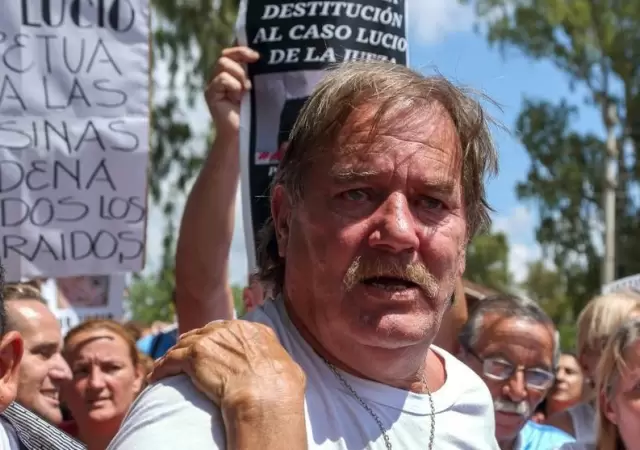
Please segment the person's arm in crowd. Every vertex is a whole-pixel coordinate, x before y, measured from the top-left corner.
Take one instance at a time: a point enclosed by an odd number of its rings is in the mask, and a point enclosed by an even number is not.
[[[300,367],[293,361],[270,328],[260,324],[237,320],[216,322],[182,336],[175,347],[157,362],[150,381],[159,381],[141,395],[134,403],[108,450],[170,449],[183,448],[191,450],[301,450],[307,448],[304,402],[306,379]]]
[[[214,70],[213,77],[205,93],[208,106],[216,128],[215,139],[199,175],[187,200],[182,220],[178,241],[176,259],[176,305],[179,327],[181,333],[203,326],[213,320],[232,319],[234,315],[233,295],[228,280],[229,255],[234,227],[235,201],[239,177],[239,158],[238,137],[240,104],[244,94],[250,87],[243,65],[258,60],[258,54],[244,46],[225,49]]]

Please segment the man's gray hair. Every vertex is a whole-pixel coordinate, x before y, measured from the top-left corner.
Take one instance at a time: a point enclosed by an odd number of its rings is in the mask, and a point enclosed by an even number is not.
[[[436,103],[445,109],[455,125],[462,153],[461,169],[468,239],[490,223],[490,208],[486,197],[485,178],[497,173],[498,158],[489,127],[490,120],[480,103],[470,91],[457,87],[442,76],[425,76],[404,66],[387,62],[356,61],[341,64],[320,82],[301,110],[290,135],[289,145],[281,161],[271,187],[282,185],[293,203],[304,197],[308,171],[318,157],[339,147],[340,135],[351,114],[365,106],[374,107],[369,136],[370,142],[386,130],[382,127],[404,127],[408,121],[421,120]],[[280,257],[273,223],[269,219],[260,234],[257,259],[261,281],[270,283],[278,294],[284,285],[285,261]]]
[[[561,353],[560,342],[560,336],[553,321],[540,306],[538,303],[530,299],[508,294],[498,294],[484,299],[478,302],[476,306],[470,311],[469,316],[459,335],[459,342],[463,349],[474,349],[480,336],[483,324],[484,317],[488,314],[495,314],[505,318],[518,318],[531,321],[535,323],[543,325],[551,329],[553,333],[554,348],[553,349],[553,370],[557,367]]]

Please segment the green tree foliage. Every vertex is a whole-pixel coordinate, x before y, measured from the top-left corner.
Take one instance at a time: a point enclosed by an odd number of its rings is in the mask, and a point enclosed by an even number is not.
[[[567,294],[567,279],[562,272],[546,267],[542,262],[538,261],[529,265],[527,276],[521,285],[528,297],[538,302],[545,310],[556,324],[560,332],[562,349],[573,351],[575,346],[575,319],[573,311],[571,307],[571,301]]]
[[[168,73],[154,78],[169,80],[166,86],[154,86],[162,90],[155,98],[152,113],[152,134],[149,179],[149,195],[152,202],[162,207],[167,220],[164,243],[164,253],[172,253],[176,232],[171,221],[176,209],[176,198],[185,194],[185,189],[198,172],[204,160],[206,145],[200,143],[199,147],[192,148],[195,131],[186,114],[195,104],[195,100],[203,95],[211,70],[221,51],[232,43],[234,27],[239,0],[151,0],[153,8],[153,62],[161,60]],[[169,189],[163,189],[163,181],[175,177],[176,181]],[[160,276],[172,267],[164,266],[160,270]]]
[[[172,322],[174,317],[174,309],[172,300],[173,286],[173,272],[168,272],[159,276],[155,275],[142,277],[138,277],[129,287],[129,295],[128,304],[133,319],[150,326],[154,321]]]
[[[636,156],[635,148],[640,138],[640,2],[615,0],[475,0],[474,4],[481,23],[486,27],[488,40],[504,51],[514,49],[533,59],[549,61],[568,76],[570,88],[587,94],[581,103],[571,104],[567,98],[556,102],[545,100],[526,100],[515,127],[531,159],[531,167],[526,179],[517,188],[518,197],[537,205],[541,220],[535,234],[545,253],[566,277],[566,287],[573,311],[577,312],[599,288],[600,282],[602,207],[606,147],[601,135],[576,130],[573,124],[579,113],[593,107],[602,115],[603,129],[615,131],[621,150],[618,158],[620,178],[617,189],[618,277],[640,272],[640,260],[636,256],[640,250],[638,215],[639,207],[632,194],[637,188],[640,175],[640,161]],[[619,127],[608,123],[606,113],[614,105],[620,118]]]
[[[232,290],[234,302],[234,306],[237,313],[238,317],[242,316],[244,314],[243,291],[244,287],[237,285],[233,285]]]
[[[202,140],[196,141],[195,125],[188,119],[188,111],[194,108],[196,99],[202,96],[212,68],[222,49],[231,44],[239,0],[152,0],[152,61],[154,88],[151,122],[152,132],[151,137],[149,183],[149,202],[161,208],[165,217],[162,261],[157,273],[147,276],[136,276],[130,288],[130,305],[134,318],[147,322],[155,320],[170,320],[173,315],[171,296],[174,285],[174,255],[177,232],[173,221],[176,211],[176,200],[186,194],[187,187],[197,174],[203,162],[207,146]],[[159,85],[157,80],[167,80],[166,84]],[[176,181],[168,186],[167,180]]]
[[[509,247],[508,240],[505,234],[500,232],[493,233],[490,232],[476,236],[467,248],[465,278],[476,283],[501,291],[507,291],[512,283],[512,279],[508,264]]]

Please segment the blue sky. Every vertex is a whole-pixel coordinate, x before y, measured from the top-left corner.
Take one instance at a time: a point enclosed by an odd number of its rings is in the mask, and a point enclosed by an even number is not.
[[[577,104],[582,97],[581,93],[573,94],[568,91],[568,78],[547,62],[535,62],[511,50],[505,58],[497,49],[490,48],[483,36],[472,31],[473,14],[468,8],[460,6],[453,0],[413,0],[409,24],[410,66],[425,73],[436,70],[458,83],[482,90],[502,106],[503,112],[491,110],[497,120],[512,130],[524,97],[558,100],[564,96],[575,100]],[[494,218],[494,228],[503,231],[508,235],[511,247],[510,256],[510,267],[517,279],[521,280],[526,273],[526,264],[540,257],[540,251],[535,241],[534,230],[537,220],[536,207],[532,204],[524,204],[518,201],[515,194],[515,185],[525,178],[530,163],[526,152],[516,139],[507,132],[498,130],[494,135],[500,155],[500,174],[489,182],[488,194],[490,202],[496,211]],[[231,279],[233,283],[244,284],[247,272],[240,197],[237,198],[236,225],[231,253]],[[148,236],[149,268],[154,267],[159,255],[152,250],[160,248],[161,230],[161,216],[158,210],[151,209]],[[601,133],[602,127],[596,111],[582,109],[577,127]],[[194,123],[208,123],[203,105],[199,105],[195,112],[190,114]]]

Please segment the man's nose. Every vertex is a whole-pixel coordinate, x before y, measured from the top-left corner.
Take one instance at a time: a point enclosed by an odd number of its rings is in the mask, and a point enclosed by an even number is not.
[[[523,400],[527,397],[526,382],[524,374],[522,370],[516,369],[512,375],[507,381],[505,385],[505,393],[509,399],[515,402],[519,402]]]
[[[50,370],[50,377],[55,380],[60,381],[67,381],[72,379],[72,374],[70,369],[67,363],[60,353],[58,353],[52,357],[52,366]]]
[[[394,253],[399,253],[418,250],[419,244],[419,239],[415,225],[415,220],[405,194],[394,192],[386,198],[375,213],[377,217],[378,221],[375,229],[371,235],[369,240],[372,247]]]

